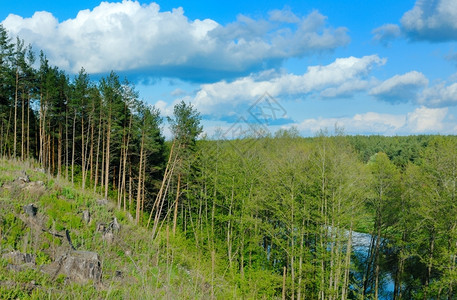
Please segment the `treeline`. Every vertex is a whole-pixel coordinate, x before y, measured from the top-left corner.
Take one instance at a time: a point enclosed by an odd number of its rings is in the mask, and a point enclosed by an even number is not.
[[[357,137],[365,142],[384,140],[390,143],[415,141],[415,145],[422,145],[404,157],[397,155],[391,159],[383,152],[374,152],[365,163],[353,146],[355,138],[337,134],[333,136],[321,134],[314,138],[301,138],[292,130],[280,132],[274,137],[257,140],[213,141],[201,141],[197,161],[181,181],[186,182],[186,191],[181,196],[178,223],[181,230],[214,264],[214,269],[227,274],[240,288],[234,296],[243,295],[256,298],[266,296],[301,299],[455,299],[457,279],[457,204],[456,200],[457,166],[457,138],[453,136],[405,137],[381,138]]]
[[[43,53],[37,59],[32,48],[19,39],[13,42],[4,28],[0,26],[0,156],[23,159],[35,158],[50,172],[58,176],[63,176],[81,185],[82,189],[93,189],[106,197],[117,198],[117,207],[136,212],[136,221],[139,222],[141,212],[152,203],[147,202],[157,191],[165,165],[165,148],[164,139],[160,128],[162,120],[157,109],[140,100],[133,84],[126,80],[120,81],[118,75],[112,72],[97,83],[92,82],[83,68],[76,77],[71,78],[63,71],[51,66]]]

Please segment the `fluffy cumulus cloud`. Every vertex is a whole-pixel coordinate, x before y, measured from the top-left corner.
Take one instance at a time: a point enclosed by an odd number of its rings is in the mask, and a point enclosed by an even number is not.
[[[297,124],[283,126],[286,127],[296,126],[304,135],[311,135],[322,129],[332,129],[336,125],[344,128],[346,133],[353,134],[374,134],[389,135],[419,133],[435,133],[448,134],[453,133],[453,129],[456,124],[449,121],[447,108],[428,108],[422,106],[407,114],[384,114],[373,112],[369,112],[362,114],[357,114],[352,117],[338,118],[327,118],[307,119]]]
[[[431,108],[421,107],[412,112],[407,114],[407,122],[405,127],[409,128],[412,132],[417,133],[439,133],[445,128],[444,123],[448,110],[448,108]]]
[[[386,45],[393,39],[400,37],[402,35],[411,40],[424,40],[433,42],[452,41],[457,40],[457,2],[454,0],[417,0],[413,8],[409,11],[405,12],[400,21],[401,26],[394,24],[386,24],[372,31],[374,40],[377,40]]]
[[[453,106],[457,105],[457,82],[450,83],[441,82],[433,86],[427,88],[423,91],[418,100],[419,103],[432,107],[436,107]]]
[[[276,67],[282,60],[292,57],[298,57],[336,48],[348,44],[350,40],[345,27],[333,28],[327,24],[326,17],[315,10],[305,17],[298,17],[288,9],[271,12],[268,19],[254,19],[241,15],[233,23],[222,25],[211,19],[192,20],[185,16],[183,8],[179,8],[168,11],[161,11],[157,3],[142,5],[136,1],[125,1],[115,3],[103,2],[93,9],[80,11],[75,18],[60,22],[49,12],[36,12],[30,19],[11,14],[2,23],[13,35],[18,35],[39,49],[43,49],[52,63],[69,71],[76,72],[83,66],[89,73],[97,73],[111,70],[124,71],[140,70],[159,75],[172,76],[190,79],[200,76],[211,76],[218,78],[232,74],[237,75],[272,66]]]
[[[405,123],[405,116],[399,115],[382,114],[374,112],[369,112],[364,114],[357,114],[352,117],[338,118],[327,118],[307,119],[298,124],[297,127],[299,131],[307,135],[310,135],[315,133],[322,129],[331,129],[336,126],[344,128],[345,132],[349,133],[368,134],[366,133],[391,135],[398,131]]]
[[[457,2],[454,0],[418,0],[412,9],[406,12],[401,19],[401,24],[404,31],[410,38],[420,40],[438,41],[453,40],[457,40]]]
[[[274,97],[279,96],[292,96],[312,94],[321,97],[346,97],[368,87],[371,81],[368,75],[374,66],[385,64],[386,60],[376,55],[372,55],[359,58],[355,57],[339,58],[329,65],[310,66],[304,74],[298,75],[288,73],[280,74],[273,72],[256,73],[249,76],[243,77],[231,82],[223,81],[211,84],[202,84],[193,101],[198,109],[206,114],[221,112],[228,112],[233,111],[233,108],[241,104],[251,103],[266,92]]]
[[[424,87],[428,84],[428,79],[421,73],[416,71],[412,71],[402,75],[396,75],[384,81],[375,87],[371,89],[370,94],[381,100],[388,102],[394,103],[409,102],[415,102],[418,96],[420,89]]]

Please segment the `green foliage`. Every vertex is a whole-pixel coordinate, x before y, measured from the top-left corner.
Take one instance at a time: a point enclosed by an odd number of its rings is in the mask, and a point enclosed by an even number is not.
[[[1,244],[3,248],[8,246],[14,249],[17,247],[24,233],[25,227],[26,229],[25,225],[14,213],[10,212],[0,216],[0,222],[2,230],[2,235]]]
[[[73,201],[67,200],[60,195],[54,194],[50,194],[52,195],[42,197],[40,201],[45,208],[46,206],[47,213],[49,217],[47,224],[48,229],[54,226],[57,231],[60,231],[66,229],[79,229],[82,225],[81,215],[74,214],[77,208],[77,204]],[[73,194],[68,194],[68,192],[64,193],[73,197]],[[63,191],[67,191],[64,188]]]

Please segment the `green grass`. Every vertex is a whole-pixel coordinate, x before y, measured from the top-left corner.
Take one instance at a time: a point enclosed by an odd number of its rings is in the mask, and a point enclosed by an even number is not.
[[[0,159],[0,183],[12,182],[25,170],[32,181],[44,181],[47,190],[40,196],[18,190],[0,190],[0,250],[2,254],[9,251],[16,250],[33,254],[36,258],[37,268],[18,271],[7,270],[8,261],[0,259],[0,299],[161,299],[206,299],[211,297],[211,258],[204,254],[179,233],[173,237],[166,237],[164,229],[154,241],[148,230],[129,223],[126,213],[115,209],[113,205],[102,206],[95,203],[101,196],[88,191],[82,191],[63,179],[57,179],[35,170],[36,164],[32,162],[22,162]],[[91,283],[83,284],[72,283],[63,276],[52,278],[38,269],[51,262],[59,249],[68,248],[66,239],[57,237],[49,232],[63,234],[68,228],[73,243],[77,249],[97,252],[102,262],[103,279],[101,285]],[[122,227],[121,231],[116,235],[113,243],[103,240],[101,233],[96,231],[97,224],[110,222],[115,216]],[[37,225],[32,226],[24,221],[23,205],[33,203],[38,207]],[[216,298],[225,299],[230,297],[230,286],[224,278],[220,276],[214,279],[218,286],[214,289]],[[91,221],[88,225],[82,221],[82,213],[85,209],[91,212]]]

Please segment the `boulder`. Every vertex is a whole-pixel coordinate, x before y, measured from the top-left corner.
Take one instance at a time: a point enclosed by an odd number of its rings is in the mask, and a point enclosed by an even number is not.
[[[23,208],[25,213],[30,216],[33,217],[35,217],[37,213],[38,209],[33,203],[31,204],[25,205]]]
[[[97,253],[88,251],[72,251],[63,255],[56,261],[46,268],[44,271],[52,274],[54,277],[60,274],[67,276],[71,280],[80,283],[86,283],[91,280],[95,283],[100,283],[102,276],[101,262]]]
[[[121,227],[119,223],[118,222],[116,217],[114,217],[112,222],[110,222],[108,226],[108,230],[109,230],[114,233],[118,233],[120,231]]]
[[[14,181],[17,183],[28,183],[30,182],[30,178],[29,177],[24,170],[21,175]]]
[[[114,217],[112,221],[107,225],[103,223],[99,223],[97,226],[97,231],[102,233],[102,239],[110,243],[114,242],[115,235],[120,231],[121,227],[119,223],[118,222],[116,217]]]
[[[18,251],[12,251],[4,254],[3,253],[2,258],[7,260],[11,262],[11,263],[15,265],[19,265],[28,263],[35,264],[35,256],[31,254],[26,253],[22,253]]]

